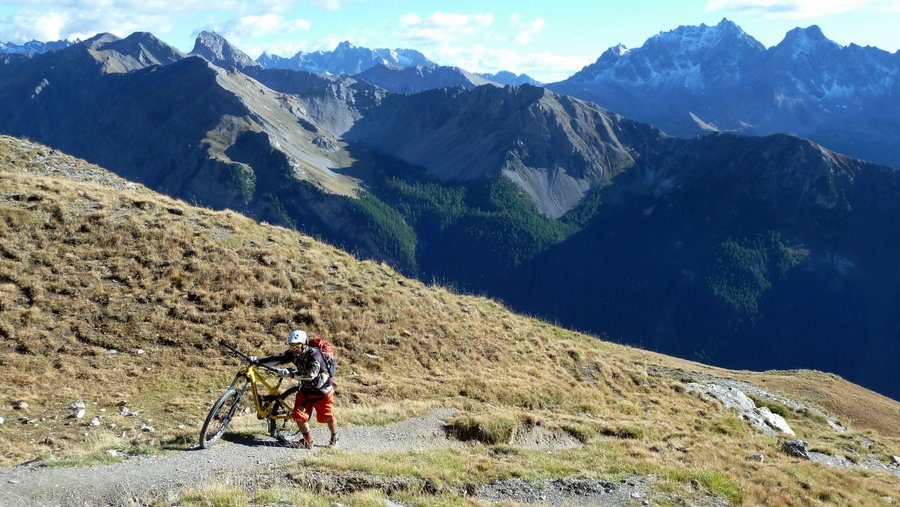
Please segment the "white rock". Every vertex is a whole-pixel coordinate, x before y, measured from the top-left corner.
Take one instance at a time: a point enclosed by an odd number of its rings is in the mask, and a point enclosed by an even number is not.
[[[377,355],[373,354],[365,353],[365,356],[370,359],[374,360],[378,360],[381,358]]]
[[[146,352],[142,349],[137,349],[136,354],[138,355],[142,355]]]
[[[783,417],[770,411],[767,407],[758,407],[757,412],[762,418],[767,425],[783,433],[791,436],[795,436],[794,432]]]
[[[89,425],[92,427],[96,427],[100,425],[101,423],[99,419],[100,418],[94,418],[90,421]]]
[[[140,429],[142,430],[140,431],[151,433],[155,433],[155,429],[151,426],[144,424],[143,423]]]
[[[827,423],[831,428],[840,433],[844,433],[848,431],[847,428],[840,424],[836,419],[830,417],[827,419]]]
[[[81,408],[83,409],[80,409],[74,414],[73,415],[74,418],[79,419],[83,418],[86,413],[85,409]]]
[[[893,464],[898,465],[900,465],[900,456],[898,456],[894,455],[893,457],[892,455],[892,460]],[[2,424],[2,418],[0,418],[0,424]]]
[[[114,449],[111,449],[106,451],[106,454],[113,457],[117,457],[119,455],[118,451]]]
[[[114,355],[118,353],[119,352],[115,349],[109,349],[105,352],[109,355]]]
[[[70,406],[71,409],[76,410],[85,408],[85,405],[83,401],[77,401],[73,403]]]
[[[5,421],[6,420],[2,417],[0,417],[0,425],[3,425]]]
[[[13,409],[18,410],[23,410],[28,408],[28,403],[23,401],[18,401],[20,402],[16,402],[13,406]]]

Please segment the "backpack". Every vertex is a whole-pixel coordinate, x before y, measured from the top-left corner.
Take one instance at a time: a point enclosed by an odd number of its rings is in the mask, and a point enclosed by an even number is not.
[[[335,359],[334,348],[332,344],[326,340],[320,337],[313,337],[308,340],[307,344],[312,347],[319,349],[324,360],[328,373],[331,378],[334,378],[336,369],[336,364]]]

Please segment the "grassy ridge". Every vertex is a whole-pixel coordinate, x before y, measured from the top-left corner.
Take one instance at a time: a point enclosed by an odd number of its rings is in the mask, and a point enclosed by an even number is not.
[[[402,414],[439,406],[459,407],[475,421],[523,420],[572,433],[586,446],[556,453],[496,452],[497,446],[476,446],[469,450],[368,457],[336,453],[324,454],[305,465],[395,474],[421,463],[461,462],[460,468],[433,472],[445,484],[502,477],[544,477],[559,474],[604,477],[632,472],[660,476],[666,489],[688,497],[698,491],[741,502],[801,505],[816,497],[850,504],[890,493],[895,477],[832,469],[794,460],[775,451],[774,440],[759,436],[717,404],[685,391],[678,380],[648,374],[648,365],[658,365],[744,376],[594,339],[515,314],[489,299],[463,296],[401,277],[386,265],[362,261],[285,228],[261,225],[237,214],[196,208],[137,187],[131,189],[36,174],[43,166],[77,164],[40,146],[3,139],[0,148],[0,401],[0,445],[6,465],[37,456],[64,457],[94,450],[100,429],[134,448],[193,438],[211,400],[219,394],[238,363],[222,355],[215,344],[223,339],[258,354],[279,351],[283,335],[298,325],[329,338],[337,345],[340,364],[339,413]],[[861,390],[853,393],[887,415],[874,417],[868,437],[879,442],[879,452],[898,454],[897,404]],[[790,413],[789,421],[804,439],[825,442],[836,434],[821,420]],[[99,430],[68,417],[75,400],[84,400],[90,417],[102,420]],[[838,380],[829,387],[839,395],[826,398],[841,412],[840,393],[855,387]],[[766,464],[747,462],[745,455],[752,452],[764,453]],[[137,416],[120,415],[116,404],[124,399]],[[790,387],[791,375],[771,379]],[[22,400],[30,405],[23,411],[10,408]],[[858,406],[865,401],[846,398],[842,404]],[[141,432],[141,424],[153,425],[157,433]],[[758,380],[769,376],[748,374],[744,378]]]

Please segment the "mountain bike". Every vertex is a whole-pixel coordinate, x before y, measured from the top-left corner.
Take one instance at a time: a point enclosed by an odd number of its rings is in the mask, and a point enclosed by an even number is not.
[[[252,394],[258,419],[266,420],[269,435],[282,443],[292,443],[303,437],[291,418],[293,406],[287,400],[289,396],[297,392],[298,386],[281,391],[282,377],[275,383],[271,383],[271,379],[267,380],[261,372],[276,373],[278,369],[252,362],[250,358],[231,345],[223,343],[222,346],[229,351],[231,356],[242,358],[247,364],[236,374],[234,379],[225,391],[212,406],[201,428],[199,442],[201,448],[208,449],[222,437],[238,410],[241,401],[248,388]],[[294,426],[293,431],[286,429],[287,425]]]

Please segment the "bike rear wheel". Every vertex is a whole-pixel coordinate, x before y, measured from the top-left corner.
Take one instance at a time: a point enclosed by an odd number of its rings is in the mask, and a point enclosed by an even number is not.
[[[229,388],[214,404],[206,418],[201,429],[199,441],[201,448],[207,449],[217,442],[221,437],[230,423],[236,412],[243,392],[239,392],[233,388]]]
[[[305,437],[300,432],[296,422],[289,418],[283,418],[275,419],[271,417],[267,419],[268,434],[277,440],[282,443],[293,443]],[[287,415],[288,412],[283,405],[278,404],[274,408],[272,415]],[[282,399],[286,399],[290,396],[296,394],[298,387],[294,386],[279,395]]]

